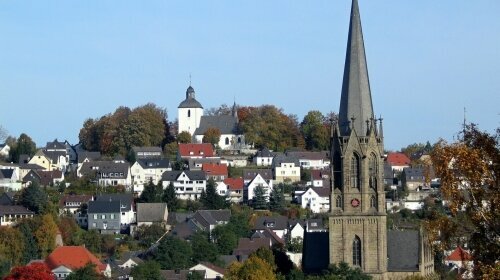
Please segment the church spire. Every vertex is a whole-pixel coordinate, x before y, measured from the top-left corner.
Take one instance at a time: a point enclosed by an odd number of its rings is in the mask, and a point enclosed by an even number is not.
[[[347,135],[351,132],[349,122],[353,117],[357,120],[351,125],[361,137],[368,129],[366,121],[374,117],[370,88],[365,51],[359,10],[358,1],[353,0],[352,4],[346,56],[339,114],[339,123],[341,135]]]
[[[235,101],[234,101],[232,109],[232,116],[237,119],[236,120],[238,123],[238,115],[237,111],[238,109]]]

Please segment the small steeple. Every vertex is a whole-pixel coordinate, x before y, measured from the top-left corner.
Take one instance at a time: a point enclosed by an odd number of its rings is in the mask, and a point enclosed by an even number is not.
[[[235,101],[234,101],[232,109],[232,116],[236,118],[236,119],[238,123],[238,115],[237,111],[238,109],[236,104]]]
[[[369,123],[365,123],[374,116],[370,88],[366,58],[358,2],[357,0],[353,0],[351,9],[350,22],[346,55],[339,116],[340,133],[345,136],[350,132],[349,123],[351,117],[355,117],[357,121],[350,125],[359,133],[367,132]]]
[[[381,138],[383,138],[383,125],[382,120],[383,122],[383,118],[380,116],[379,120],[378,118],[379,122],[379,129],[378,133],[379,131],[378,136]]]
[[[194,89],[190,84],[186,91],[186,99],[195,99],[195,93]]]

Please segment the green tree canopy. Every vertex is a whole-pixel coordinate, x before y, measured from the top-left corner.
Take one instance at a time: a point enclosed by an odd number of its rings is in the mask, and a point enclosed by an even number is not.
[[[295,147],[304,148],[304,141],[300,133],[296,116],[284,114],[282,110],[270,105],[263,105],[259,107],[241,107],[238,111],[240,121],[240,125],[246,137],[247,143],[254,143],[257,148],[268,147],[276,151],[283,151],[291,147]]]
[[[330,141],[329,136],[329,125],[328,121],[321,112],[317,111],[309,111],[307,115],[306,115],[300,125],[300,130],[305,140],[306,149],[311,150],[328,150]]]
[[[207,181],[206,190],[202,192],[200,199],[200,202],[203,204],[204,208],[214,210],[227,208],[228,204],[226,201],[225,197],[218,195],[216,189],[216,185],[215,181],[211,178]]]
[[[19,156],[25,154],[31,157],[35,154],[37,150],[36,148],[36,144],[31,138],[31,137],[24,133],[22,133],[16,140],[11,138],[8,144],[11,145],[10,154],[10,160],[16,163],[19,163]]]
[[[219,143],[221,135],[221,131],[217,128],[211,128],[213,127],[209,128],[208,128],[205,133],[202,140],[203,143],[209,143],[215,146],[216,145]]]
[[[191,143],[192,141],[192,136],[189,132],[185,131],[181,131],[177,136],[177,142],[180,143]]]
[[[173,183],[171,182],[163,192],[162,199],[163,202],[167,203],[168,210],[171,212],[175,212],[180,206],[180,202],[176,195],[175,189]]]
[[[96,270],[96,268],[95,264],[90,263],[80,268],[75,270],[71,273],[64,279],[69,280],[99,280],[103,278]]]
[[[272,211],[277,212],[283,210],[285,207],[285,200],[283,190],[280,186],[281,185],[276,185],[272,190],[270,194],[269,201],[269,209]]]
[[[34,180],[28,187],[23,190],[20,199],[20,204],[24,206],[30,210],[38,214],[43,213],[46,209],[48,205],[48,196],[43,189],[39,187],[39,184]]]
[[[154,203],[161,202],[162,200],[163,190],[162,183],[160,180],[156,186],[151,179],[144,187],[144,189],[141,194],[138,200],[138,202],[145,203]]]
[[[161,240],[157,250],[154,255],[154,260],[158,262],[161,265],[162,269],[184,269],[188,268],[193,264],[192,259],[193,252],[189,243],[185,241],[172,236],[167,236]]]
[[[194,263],[198,263],[202,261],[207,261],[213,263],[217,261],[218,257],[218,253],[217,248],[214,243],[210,242],[210,238],[208,233],[201,231],[196,233],[191,237],[192,255],[192,260]]]
[[[163,279],[161,275],[161,267],[157,262],[153,261],[147,261],[145,262],[140,264],[132,268],[131,272],[131,276],[135,279],[159,280]]]
[[[99,151],[106,155],[111,155],[120,154],[126,156],[133,146],[161,146],[168,134],[168,129],[166,120],[167,116],[166,110],[151,103],[132,109],[125,107],[119,107],[113,114],[109,114],[97,119],[87,119],[84,123],[79,135],[79,139],[85,149],[93,151]]]
[[[232,230],[230,225],[221,225],[214,228],[211,233],[213,241],[214,241],[218,251],[220,255],[230,255],[232,251],[236,248],[238,240],[237,234]]]

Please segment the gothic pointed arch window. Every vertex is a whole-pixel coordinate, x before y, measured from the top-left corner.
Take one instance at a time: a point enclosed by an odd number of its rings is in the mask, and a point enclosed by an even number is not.
[[[370,207],[373,208],[377,208],[377,200],[375,196],[376,195],[372,195],[370,198]]]
[[[350,183],[351,187],[355,188],[360,189],[360,160],[358,155],[354,153],[351,159],[350,178]]]
[[[229,145],[230,143],[229,137],[226,137],[225,140],[225,145]]]
[[[338,151],[335,151],[333,157],[333,172],[334,184],[334,188],[337,188],[342,189],[342,174],[341,159],[340,155]]]
[[[188,118],[191,117],[191,112],[189,109],[187,112],[187,116]]]
[[[353,266],[361,266],[361,252],[362,254],[361,242],[360,238],[356,235],[353,240],[352,257],[353,263],[352,261]]]
[[[369,161],[369,187],[376,190],[377,188],[377,180],[378,168],[377,159],[376,155],[372,153],[370,156]]]
[[[335,201],[336,208],[342,208],[342,197],[341,195],[337,195],[336,198],[336,203]]]

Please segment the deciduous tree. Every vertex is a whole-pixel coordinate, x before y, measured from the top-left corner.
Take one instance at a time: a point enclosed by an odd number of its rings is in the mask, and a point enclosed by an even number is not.
[[[265,261],[258,257],[254,255],[249,258],[243,263],[235,262],[229,266],[228,270],[224,278],[230,280],[275,280],[276,276],[273,270],[272,266]]]
[[[480,131],[476,125],[467,125],[464,129],[461,139],[454,143],[439,142],[435,147],[431,156],[437,176],[441,179],[441,191],[444,198],[449,201],[449,207],[451,211],[451,218],[444,215],[433,217],[427,223],[427,227],[430,232],[431,238],[435,240],[439,239],[440,243],[443,247],[450,246],[452,242],[465,236],[457,236],[457,232],[463,227],[455,218],[462,213],[468,216],[473,226],[469,234],[470,238],[466,241],[471,250],[474,263],[474,277],[489,279],[500,279],[500,268],[497,261],[500,255],[500,204],[500,189],[499,185],[500,171],[500,129],[497,130],[495,135]]]
[[[145,262],[140,264],[132,268],[131,272],[131,276],[135,279],[142,279],[159,280],[163,279],[161,275],[161,267],[157,262],[153,261],[147,261]]]
[[[193,264],[192,259],[192,251],[191,247],[189,243],[185,241],[172,236],[167,236],[161,240],[156,252],[154,255],[154,260],[158,262],[161,265],[162,269],[184,269],[188,268]]]
[[[305,140],[306,149],[311,150],[327,150],[330,142],[329,136],[329,132],[328,121],[321,112],[317,111],[309,111],[307,115],[304,118],[300,125],[300,129],[303,136]]]
[[[0,259],[8,260],[11,266],[20,264],[22,260],[23,256],[24,245],[23,240],[23,236],[17,229],[9,227],[0,227]]]
[[[50,214],[44,214],[40,219],[39,224],[37,228],[34,233],[38,246],[39,251],[42,258],[46,257],[46,256],[52,252],[55,247],[55,239],[58,229],[57,225],[53,218]]]
[[[6,280],[21,280],[26,279],[26,280],[30,279],[43,280],[53,280],[54,276],[48,266],[44,263],[33,263],[26,266],[15,267],[8,276],[3,279]]]
[[[213,127],[209,128],[208,128],[205,133],[202,140],[203,143],[209,143],[215,146],[216,145],[219,143],[221,135],[221,131],[217,128],[211,128]]]
[[[181,131],[177,136],[177,142],[180,143],[191,143],[192,141],[192,137],[190,133],[186,131]]]
[[[198,263],[202,261],[207,261],[212,263],[216,261],[218,257],[218,253],[217,248],[214,243],[210,242],[209,234],[201,231],[194,234],[191,238],[191,243],[193,255],[192,254],[192,259],[194,263]]]
[[[12,148],[11,146],[10,155],[11,161],[18,163],[19,163],[19,156],[25,154],[31,157],[36,153],[36,144],[27,134],[23,133],[22,133],[16,141]]]

